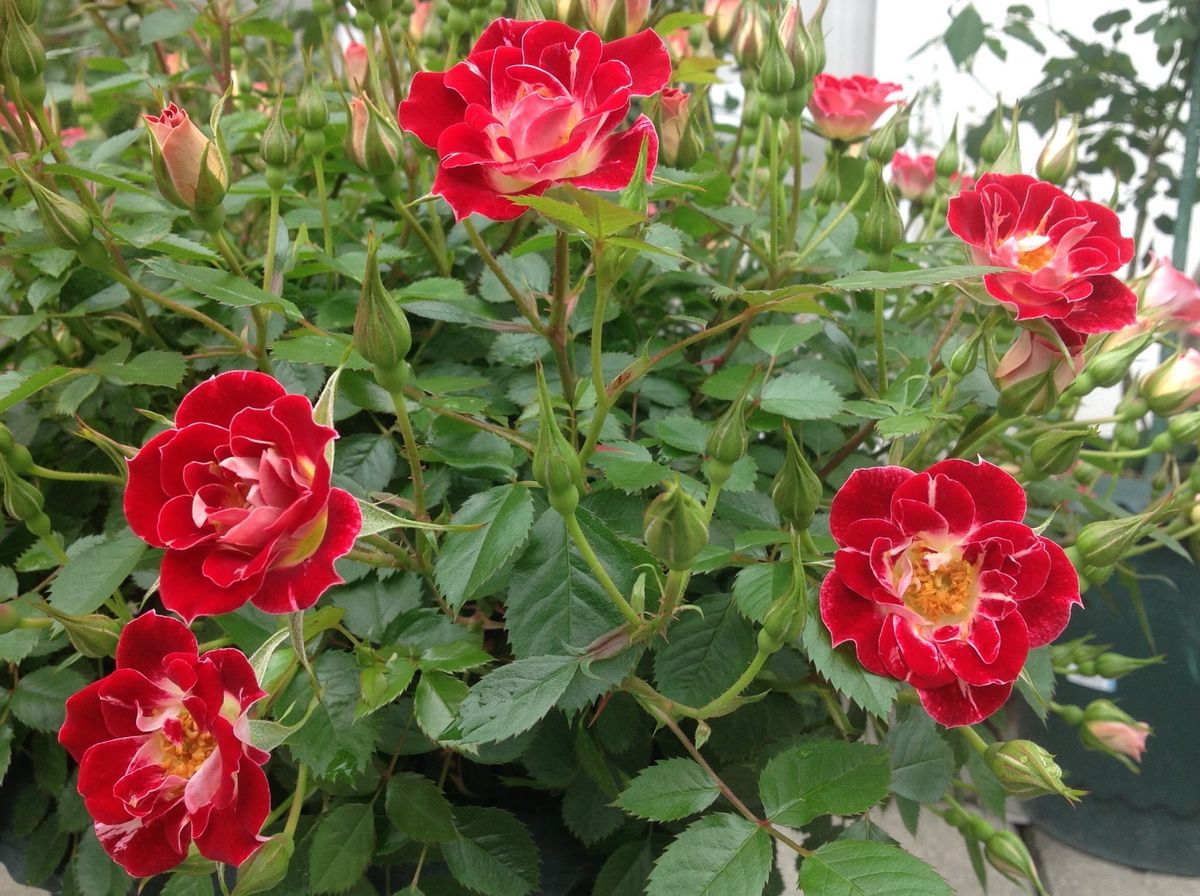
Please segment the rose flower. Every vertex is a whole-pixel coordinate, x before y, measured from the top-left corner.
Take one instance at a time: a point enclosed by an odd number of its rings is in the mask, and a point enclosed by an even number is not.
[[[1065,629],[1072,604],[1081,603],[1076,572],[1062,548],[1023,524],[1027,500],[1019,483],[995,465],[952,459],[939,462],[921,474],[896,466],[856,469],[833,499],[829,528],[839,548],[820,592],[820,613],[835,645],[852,641],[859,661],[868,671],[912,684],[930,716],[945,726],[974,725],[1004,704],[1031,648],[1049,643]]]
[[[1015,313],[1018,320],[1044,318],[1082,334],[1111,332],[1135,322],[1137,297],[1114,273],[1131,260],[1134,242],[1121,234],[1117,214],[1101,204],[1075,200],[1055,186],[1025,175],[985,174],[970,191],[965,189],[949,201],[947,221],[950,229],[970,246],[973,263],[1013,268],[1011,272],[987,274],[983,279],[988,293]]]
[[[897,101],[889,97],[902,89],[900,85],[861,75],[843,78],[822,73],[815,76],[813,92],[808,105],[818,131],[827,138],[849,142],[866,136],[880,116]]]
[[[333,562],[350,550],[361,528],[361,514],[353,496],[330,485],[330,467],[324,451],[336,432],[313,421],[313,408],[304,396],[288,394],[276,379],[258,372],[234,371],[198,384],[180,403],[173,428],[154,436],[131,461],[123,508],[132,530],[148,543],[167,549],[162,562],[160,588],[163,604],[189,621],[199,615],[227,613],[249,602],[272,614],[310,608],[327,588],[341,581]]]
[[[68,698],[59,741],[80,765],[78,788],[102,846],[131,876],[144,877],[166,871],[184,861],[193,840],[202,856],[235,866],[245,861],[263,841],[258,834],[270,810],[270,791],[262,768],[269,755],[250,744],[246,711],[264,695],[244,654],[230,647],[198,655],[196,638],[180,621],[150,611],[125,626],[117,646],[115,671]]]
[[[540,195],[555,183],[566,182],[585,189],[610,190],[625,188],[632,178],[645,142],[647,149],[646,179],[650,179],[657,156],[657,137],[650,119],[642,114],[627,130],[616,132],[629,111],[631,97],[655,95],[667,82],[672,66],[663,40],[650,30],[605,44],[594,32],[580,32],[560,22],[498,19],[483,32],[466,60],[445,72],[419,72],[414,76],[408,96],[397,109],[400,126],[437,151],[439,162],[432,192],[445,198],[459,220],[475,212],[497,221],[519,217],[526,209],[506,198],[515,195]]]

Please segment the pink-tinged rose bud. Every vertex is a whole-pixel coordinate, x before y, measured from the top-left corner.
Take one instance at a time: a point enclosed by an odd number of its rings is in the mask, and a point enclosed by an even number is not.
[[[1146,742],[1151,730],[1150,726],[1143,722],[1128,723],[1116,721],[1094,721],[1085,724],[1089,734],[1108,751],[1121,754],[1139,763],[1146,748]]]
[[[433,0],[418,0],[409,19],[408,30],[413,41],[419,43],[423,38],[429,26],[430,17],[433,12]]]
[[[364,91],[367,83],[368,65],[367,48],[362,44],[353,41],[344,49],[344,71],[351,90],[358,92]]]
[[[583,0],[583,8],[585,19],[589,27],[609,41],[634,34],[640,29],[648,16],[650,4],[649,0]]]
[[[813,93],[808,106],[818,130],[827,138],[849,142],[866,136],[883,113],[898,102],[892,95],[902,89],[901,85],[861,75],[841,78],[823,73],[815,76]]]
[[[901,151],[897,151],[892,160],[892,181],[903,197],[912,201],[920,201],[931,197],[936,177],[934,156],[928,154],[912,157]]]
[[[1200,332],[1200,286],[1190,277],[1176,269],[1166,257],[1156,257],[1153,271],[1146,284],[1142,307],[1144,316],[1156,322],[1184,323],[1193,334]]]
[[[738,64],[745,70],[756,71],[761,62],[767,43],[767,28],[770,24],[766,11],[755,3],[741,4],[735,28],[733,52]]]
[[[69,149],[80,141],[86,138],[87,134],[85,129],[81,127],[69,127],[63,129],[60,133],[60,142],[63,147]]]
[[[181,53],[176,52],[169,52],[163,54],[161,61],[165,74],[169,76],[176,76],[182,69]]]
[[[145,115],[152,139],[152,164],[157,183],[165,199],[179,207],[195,211],[207,211],[219,205],[228,187],[228,178],[219,148],[191,120],[186,112],[171,102],[158,116]]]
[[[665,38],[672,61],[677,62],[694,54],[688,29],[680,28],[669,33]]]
[[[1142,381],[1141,392],[1153,412],[1164,417],[1187,410],[1200,402],[1200,351],[1190,347],[1183,353],[1165,361]]]
[[[689,106],[690,96],[687,92],[674,88],[668,88],[663,90],[660,96],[659,123],[660,147],[663,158],[669,165],[678,166],[690,118]]]
[[[1061,392],[1074,381],[1084,367],[1083,348],[1085,338],[1069,330],[1061,334],[1070,355],[1065,357],[1059,347],[1047,338],[1023,329],[1017,339],[1000,361],[994,373],[995,381],[1003,399],[1008,395],[1010,401],[1020,405],[1020,409],[1030,413],[1039,413],[1053,406]]]
[[[710,17],[709,24],[709,31],[711,39],[717,44],[723,44],[729,39],[735,26],[742,0],[706,0],[703,12]]]

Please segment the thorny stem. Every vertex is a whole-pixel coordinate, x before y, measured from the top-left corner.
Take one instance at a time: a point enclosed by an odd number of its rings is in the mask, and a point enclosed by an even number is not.
[[[562,516],[568,531],[578,550],[609,597],[629,623],[636,627],[642,624],[641,617],[617,587],[596,555],[578,521],[574,512]]]
[[[66,481],[93,482],[108,483],[118,485],[125,485],[125,479],[119,475],[102,473],[61,471],[50,469],[34,464],[29,469],[29,475],[36,476],[42,478]]]
[[[503,270],[471,221],[468,217],[461,222],[472,244],[479,253],[484,262],[492,272],[526,319],[529,321],[535,332],[545,336],[546,328],[539,317],[536,306],[529,297],[523,294]]]
[[[401,432],[413,487],[414,511],[417,518],[426,517],[425,491],[418,446],[407,409],[403,392],[392,393],[392,398],[398,425]]]

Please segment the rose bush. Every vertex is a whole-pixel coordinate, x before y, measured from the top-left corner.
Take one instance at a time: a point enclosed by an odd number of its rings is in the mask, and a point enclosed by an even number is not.
[[[140,876],[170,896],[424,893],[754,896],[798,885],[807,896],[871,893],[901,877],[924,896],[951,892],[938,873],[875,827],[891,804],[911,823],[953,826],[984,864],[1037,884],[1036,864],[1004,822],[1007,798],[1082,797],[1080,782],[1033,740],[1005,738],[1017,716],[1036,715],[1120,762],[1156,762],[1150,726],[1113,701],[1075,707],[1055,684],[1061,676],[1155,674],[1156,656],[1125,656],[1087,636],[1081,604],[1138,575],[1133,558],[1160,546],[1190,552],[1200,483],[1194,354],[1175,341],[1191,327],[1194,283],[1152,256],[1148,229],[1095,202],[1093,121],[1062,122],[1037,179],[1027,174],[1008,110],[979,123],[922,101],[922,86],[827,74],[823,7],[806,20],[796,3],[523,2],[314,5],[267,15],[245,3],[141,4],[134,11],[21,1],[2,16],[5,89],[0,342],[0,833],[26,850],[25,879],[92,896],[127,896]],[[1147,378],[1131,373],[1136,355],[1161,342],[1170,360]],[[1128,508],[1115,481],[1140,478],[1147,503]],[[1115,407],[1088,411],[1098,386],[1121,386]]]

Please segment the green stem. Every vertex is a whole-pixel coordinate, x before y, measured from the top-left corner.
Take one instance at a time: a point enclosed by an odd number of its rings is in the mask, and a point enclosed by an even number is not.
[[[402,80],[399,66],[386,25],[384,21],[377,21],[393,91],[393,103],[399,103],[403,91]]]
[[[1132,458],[1139,458],[1148,456],[1156,452],[1153,446],[1146,446],[1142,448],[1121,450],[1104,450],[1084,449],[1079,452],[1081,457],[1105,459]]]
[[[312,158],[316,188],[318,193],[323,229],[323,247],[326,255],[332,257],[334,251],[331,218],[326,187],[323,154],[313,154]]]
[[[494,275],[536,332],[544,336],[546,332],[546,328],[539,317],[536,306],[530,297],[525,296],[511,280],[496,259],[469,218],[462,220],[462,225],[474,247],[479,253],[484,262]]]
[[[33,464],[28,471],[30,475],[42,478],[66,481],[95,482],[124,485],[126,480],[122,477],[114,474],[83,472],[73,472],[54,470]]]
[[[769,658],[772,654],[759,648],[750,664],[742,674],[726,691],[710,702],[699,708],[698,712],[700,718],[708,718],[724,714],[737,699],[743,690],[753,682]]]
[[[124,285],[131,291],[165,308],[199,323],[223,337],[247,355],[255,357],[254,350],[248,343],[228,328],[194,308],[172,300],[146,287],[127,274],[113,266],[106,266],[105,272]]]
[[[778,120],[770,116],[768,125],[769,153],[768,161],[769,169],[769,178],[767,186],[769,201],[770,238],[769,245],[770,269],[772,276],[778,266],[782,227],[779,186],[780,169],[779,144],[780,133]]]
[[[985,753],[988,748],[988,744],[970,725],[963,726],[958,729],[967,743],[977,752],[981,754]]]
[[[292,799],[292,803],[283,832],[284,836],[294,836],[297,825],[300,817],[306,789],[308,770],[306,765],[300,764],[298,768],[297,779]]]
[[[967,436],[965,441],[960,442],[951,453],[951,457],[963,457],[969,454],[974,448],[1001,429],[1010,423],[1011,420],[996,414],[983,423]]]
[[[607,594],[628,622],[635,626],[642,625],[642,618],[634,609],[614,583],[593,550],[574,513],[570,513],[563,517],[567,530],[580,553]]]
[[[444,252],[440,250],[427,229],[422,225],[403,200],[402,196],[391,190],[386,190],[393,207],[406,223],[417,235],[426,248],[440,275],[444,277],[450,276],[451,270],[450,264]]]
[[[839,213],[831,220],[829,224],[813,237],[800,252],[793,263],[796,267],[804,260],[830,236],[852,211],[871,186],[870,178],[864,178],[858,189]]]
[[[888,381],[884,327],[885,293],[884,289],[875,289],[874,294],[874,325],[875,347],[879,392],[881,396],[887,391]]]
[[[425,491],[417,441],[407,410],[403,391],[391,394],[398,425],[401,431],[406,456],[410,469],[410,476],[413,487],[414,512],[417,518],[426,517]]]
[[[549,323],[546,329],[546,337],[550,344],[559,370],[564,400],[574,419],[575,402],[575,377],[568,347],[570,336],[567,320],[568,304],[567,296],[570,280],[569,249],[569,235],[562,231],[556,231],[553,294]]]
[[[590,360],[592,381],[596,399],[596,407],[594,413],[593,426],[598,432],[611,406],[608,400],[603,368],[603,327],[610,287],[608,272],[605,268],[603,261],[604,244],[598,241],[593,248],[593,267],[595,271],[595,304],[590,335]]]
[[[242,278],[246,276],[243,268],[225,234],[221,228],[211,232],[214,242],[230,270],[235,275]]]
[[[790,129],[791,166],[792,170],[791,198],[786,235],[789,244],[795,240],[800,210],[802,186],[802,169],[803,159],[801,137],[801,131],[798,122],[794,122]]]
[[[280,190],[271,189],[269,201],[268,236],[266,255],[264,259],[262,290],[277,296],[273,288],[274,273],[277,249],[279,216],[280,212]],[[263,341],[260,335],[260,343]],[[222,242],[224,238],[222,233]]]

